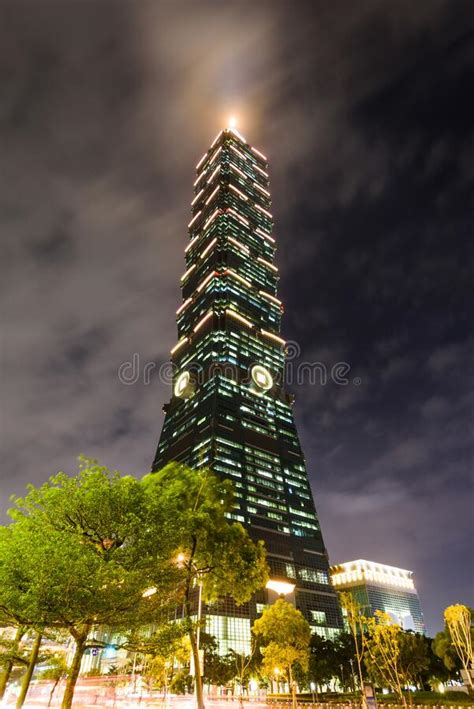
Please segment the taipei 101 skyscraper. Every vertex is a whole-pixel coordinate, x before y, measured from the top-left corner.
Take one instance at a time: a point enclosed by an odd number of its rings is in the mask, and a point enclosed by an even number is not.
[[[166,406],[164,423],[152,470],[156,471],[172,460],[194,467],[208,466],[218,475],[233,481],[236,505],[231,519],[242,522],[254,539],[264,539],[272,579],[268,589],[257,593],[249,603],[237,608],[228,598],[204,609],[207,632],[217,637],[220,653],[249,651],[251,623],[282,589],[305,616],[315,632],[329,639],[341,631],[342,623],[336,594],[329,581],[329,565],[293,415],[293,398],[284,389],[285,342],[279,334],[283,307],[277,295],[278,269],[274,263],[276,246],[273,230],[267,161],[264,155],[249,145],[234,127],[221,131],[197,165],[188,243],[185,249],[186,268],[181,279],[182,302],[177,311],[178,341],[170,353],[175,370],[171,401]]]

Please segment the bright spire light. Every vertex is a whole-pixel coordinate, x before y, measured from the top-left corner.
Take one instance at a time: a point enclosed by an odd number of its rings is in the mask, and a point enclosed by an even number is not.
[[[235,116],[230,116],[228,120],[228,128],[231,129],[236,129],[237,127],[237,120]]]

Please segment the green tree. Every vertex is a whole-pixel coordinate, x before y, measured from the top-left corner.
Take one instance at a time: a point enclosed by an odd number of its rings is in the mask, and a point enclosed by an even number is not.
[[[0,616],[3,621],[17,628],[17,635],[13,644],[17,649],[16,658],[25,668],[16,705],[20,709],[24,704],[39,654],[45,625],[45,615],[38,607],[33,609],[32,600],[28,593],[28,589],[22,585],[19,565],[24,545],[28,544],[29,538],[24,528],[15,528],[17,534],[12,536],[10,527],[1,527],[0,528]],[[6,662],[0,692],[4,693],[13,665],[11,660]],[[21,647],[20,640],[28,629],[28,636],[33,638],[29,654],[25,655],[25,645]],[[40,544],[40,539],[36,538],[35,543]]]
[[[365,662],[370,676],[375,683],[392,689],[398,697],[400,702],[405,706],[406,702],[402,689],[405,679],[402,666],[402,641],[403,632],[401,628],[393,622],[389,614],[380,611],[376,611],[373,618],[367,618],[368,639],[366,645]]]
[[[243,709],[243,696],[245,689],[248,693],[249,687],[249,683],[252,676],[258,674],[258,665],[261,664],[262,658],[256,643],[252,637],[251,649],[250,654],[240,653],[231,650],[228,656],[232,659],[233,673],[233,679],[238,682],[239,690],[239,706]]]
[[[8,679],[13,667],[17,665],[25,669],[21,681],[20,691],[17,698],[16,706],[20,708],[24,704],[33,673],[37,664],[50,661],[51,655],[49,652],[40,653],[41,644],[43,639],[43,633],[34,631],[26,633],[24,627],[19,626],[13,639],[7,640],[4,638],[0,638],[0,665],[5,666],[4,680],[2,680],[3,690],[2,694],[4,693]],[[53,633],[47,632],[47,637],[52,640],[59,641],[64,638],[57,633]]]
[[[146,477],[144,481],[153,496],[159,494],[161,501],[178,523],[175,532],[175,540],[179,548],[176,560],[184,574],[184,613],[194,664],[195,688],[198,709],[203,709],[202,671],[199,653],[200,613],[201,601],[210,602],[224,596],[234,599],[237,604],[245,603],[256,590],[264,586],[268,578],[268,574],[263,543],[254,544],[241,524],[230,522],[227,517],[233,509],[233,494],[231,482],[221,480],[206,469],[192,470],[186,466],[174,464]],[[194,623],[193,614],[198,615],[198,621]]]
[[[0,638],[0,666],[2,669],[0,676],[0,702],[3,697],[14,666],[19,664],[25,666],[28,661],[23,652],[20,645],[21,640],[24,635],[26,630],[24,626],[18,625],[16,629],[13,639],[7,639],[3,634]],[[11,622],[11,618],[8,618],[9,622]]]
[[[434,652],[435,640],[426,636],[421,636],[426,647],[426,653],[428,660],[428,664],[426,668],[420,672],[420,679],[423,689],[427,691],[431,689],[435,691],[439,689],[439,684],[447,681],[455,676],[454,673],[447,669],[442,659]]]
[[[200,645],[203,652],[203,669],[202,674],[204,683],[209,685],[226,686],[234,678],[234,673],[233,658],[228,655],[223,656],[219,654],[218,642],[215,637],[207,633],[201,632],[200,637]]]
[[[333,641],[326,639],[315,633],[311,637],[310,644],[309,667],[308,672],[309,680],[314,683],[320,688],[323,685],[329,683],[332,678],[337,674],[337,662],[335,649]]]
[[[56,653],[49,657],[48,662],[48,666],[39,673],[39,679],[52,680],[52,687],[50,693],[47,708],[51,706],[54,694],[60,681],[67,676],[68,668],[64,654]]]
[[[151,689],[155,688],[164,690],[164,694],[166,697],[171,679],[172,660],[167,656],[159,654],[154,654],[156,655],[146,657],[144,663],[144,670],[142,675],[148,687]]]
[[[18,696],[16,705],[17,709],[21,709],[24,704],[29,687],[37,661],[38,661],[40,649],[43,638],[43,630],[36,632],[33,637],[33,640],[29,657],[25,672],[23,676],[19,694]]]
[[[139,627],[127,632],[120,646],[134,655],[134,660],[129,662],[129,670],[132,676],[132,682],[136,691],[137,675],[137,668],[147,684],[151,688],[155,687],[164,688],[165,695],[173,682],[177,665],[189,665],[190,645],[181,623],[170,622],[154,627]]]
[[[449,674],[449,678],[457,678],[459,675],[459,671],[462,667],[461,662],[453,646],[450,634],[447,628],[442,631],[438,632],[432,642],[433,651],[437,657],[441,659],[445,668]]]
[[[367,641],[366,632],[368,623],[368,619],[363,612],[363,608],[350,592],[343,592],[339,594],[340,603],[343,610],[348,627],[353,639],[354,647],[354,651],[357,667],[362,706],[367,707],[364,691],[364,671],[363,673],[365,655],[367,647]]]
[[[465,673],[464,676],[471,692],[474,688],[471,672],[474,666],[473,633],[474,635],[473,619],[474,611],[466,606],[461,604],[456,604],[450,606],[445,609],[444,614],[445,624],[451,638],[452,644],[460,660]]]
[[[334,638],[333,643],[334,662],[335,672],[340,678],[344,691],[349,687],[351,691],[356,692],[355,669],[357,665],[354,639],[351,633],[342,633]]]
[[[264,610],[262,616],[253,623],[253,632],[259,642],[263,659],[263,667],[265,674],[269,677],[274,676],[274,670],[278,669],[286,675],[291,689],[293,709],[296,709],[296,683],[294,679],[294,672],[297,665],[304,671],[308,670],[309,652],[309,646],[311,635],[310,626],[300,611],[295,609],[293,605],[282,599],[278,599],[274,604]]]
[[[423,673],[427,671],[430,665],[429,650],[429,644],[426,643],[423,635],[403,630],[399,638],[400,646],[400,671],[403,684],[408,685],[418,685],[422,684]]]
[[[111,624],[126,627],[157,620],[176,600],[176,589],[183,574],[173,561],[176,548],[174,530],[176,525],[165,506],[148,494],[148,486],[129,476],[123,477],[88,459],[81,459],[79,475],[71,478],[60,472],[38,489],[30,486],[26,497],[15,500],[15,508],[9,512],[14,522],[2,529],[0,536],[0,611],[6,616],[29,627],[66,628],[75,641],[75,649],[64,693],[63,708],[69,709],[89,634],[94,626]],[[143,595],[149,587],[160,591],[152,595]]]

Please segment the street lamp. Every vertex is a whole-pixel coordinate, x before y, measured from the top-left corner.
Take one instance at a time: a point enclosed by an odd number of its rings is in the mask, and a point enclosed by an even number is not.
[[[353,688],[353,692],[357,691],[356,690],[355,676],[354,671],[353,660],[354,659],[350,658],[350,663],[352,676]]]
[[[270,579],[266,585],[266,589],[271,590],[277,593],[280,597],[284,597],[290,594],[294,591],[295,587],[294,583]]]
[[[279,684],[279,680],[280,670],[277,666],[275,669],[274,667],[274,674],[276,679],[277,689],[277,694],[279,694],[280,689]]]
[[[187,565],[192,568],[195,573],[198,587],[198,598],[197,619],[196,642],[197,655],[200,656],[200,635],[202,615],[202,589],[203,585],[200,577],[200,573],[196,565],[192,560],[188,559],[184,553],[181,552],[176,555],[176,562],[178,566],[182,566]],[[194,671],[196,676],[196,668],[195,666]],[[196,680],[194,684],[197,684]]]
[[[312,702],[314,705],[315,701],[315,695],[316,685],[314,682],[310,682],[310,687],[312,695]]]

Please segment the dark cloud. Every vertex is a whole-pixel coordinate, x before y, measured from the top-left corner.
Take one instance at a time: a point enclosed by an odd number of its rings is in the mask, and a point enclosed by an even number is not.
[[[194,166],[230,112],[240,114],[243,133],[270,156],[286,338],[299,342],[301,361],[350,364],[349,384],[292,385],[297,397],[296,411],[329,552],[334,561],[366,557],[415,569],[430,630],[440,627],[443,604],[472,601],[471,524],[473,442],[472,301],[472,214],[468,209],[473,187],[473,16],[471,2],[324,2],[106,2],[5,1],[0,8],[0,109],[2,265],[2,506],[29,481],[40,482],[59,468],[74,469],[74,457],[82,451],[126,472],[142,473],[150,467],[162,421],[161,407],[170,391],[156,376],[173,343]],[[126,386],[117,379],[120,364],[135,361],[139,360],[139,380]],[[155,363],[148,386],[143,367]]]

